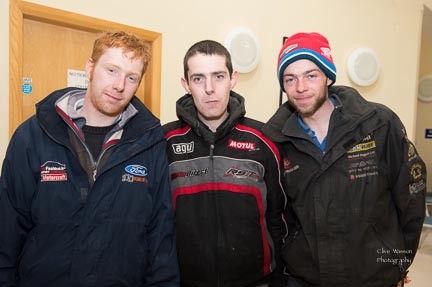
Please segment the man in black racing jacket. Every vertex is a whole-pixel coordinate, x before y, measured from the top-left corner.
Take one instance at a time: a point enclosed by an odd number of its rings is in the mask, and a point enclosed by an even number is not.
[[[403,126],[397,115],[384,105],[368,102],[353,88],[332,85],[336,78],[336,71],[327,39],[317,33],[298,33],[287,39],[280,51],[278,65],[278,77],[282,90],[288,95],[288,102],[284,103],[263,128],[263,132],[276,142],[282,144],[283,179],[288,200],[288,217],[289,235],[283,247],[283,255],[290,277],[288,286],[300,286],[345,287],[349,286],[388,287],[402,284],[417,249],[425,213],[426,170],[424,164],[412,143],[408,140]]]
[[[285,198],[280,179],[280,157],[276,145],[260,132],[262,123],[245,117],[244,98],[232,91],[237,81],[237,72],[233,71],[229,53],[219,42],[207,40],[195,43],[187,52],[184,59],[184,77],[181,82],[188,93],[177,101],[177,113],[179,120],[164,126],[168,143],[168,157],[170,164],[170,175],[176,219],[177,248],[182,286],[223,287],[240,287],[265,286],[270,283],[274,286],[285,286],[283,282],[282,269],[275,271],[279,259],[283,238],[287,232],[283,216],[285,205]]]

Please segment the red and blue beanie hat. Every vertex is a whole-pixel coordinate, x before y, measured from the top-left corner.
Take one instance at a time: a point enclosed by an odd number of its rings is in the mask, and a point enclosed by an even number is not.
[[[279,53],[278,62],[278,71],[277,69],[278,78],[281,88],[284,92],[283,81],[283,74],[288,65],[300,59],[307,59],[315,63],[332,82],[331,85],[336,81],[336,69],[331,54],[331,49],[328,40],[322,35],[318,33],[297,33],[288,38],[284,43]]]

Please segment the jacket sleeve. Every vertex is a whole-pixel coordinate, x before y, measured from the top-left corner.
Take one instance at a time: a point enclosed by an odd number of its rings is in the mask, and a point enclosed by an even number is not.
[[[33,225],[30,213],[30,207],[32,196],[36,186],[29,159],[31,152],[26,146],[26,142],[22,129],[14,135],[9,144],[2,167],[2,173],[0,181],[0,246],[0,286],[19,286],[19,280],[17,270],[18,260],[28,234]]]
[[[280,160],[280,151],[279,147],[272,143],[271,154],[268,161],[268,166],[267,164],[265,179],[268,192],[267,199],[267,204],[266,219],[268,228],[274,242],[276,266],[270,286],[274,287],[281,286],[286,286],[286,278],[283,273],[284,269],[284,265],[281,254],[283,243],[288,231],[285,219],[284,212],[286,205],[286,197],[281,183]]]
[[[409,260],[407,268],[414,258],[418,246],[425,214],[426,173],[426,168],[424,163],[413,144],[407,137],[403,126],[398,117],[394,114],[394,119],[390,126],[390,135],[388,144],[389,150],[387,157],[391,171],[391,182],[395,183],[392,188],[392,195],[398,213],[399,221],[405,243],[406,256]]]
[[[150,261],[146,276],[146,286],[174,287],[179,285],[179,274],[175,243],[175,231],[174,210],[172,204],[171,188],[169,182],[168,162],[166,155],[166,142],[164,141],[155,151],[156,166],[157,174],[155,180],[155,192],[151,220],[148,227],[149,255]]]

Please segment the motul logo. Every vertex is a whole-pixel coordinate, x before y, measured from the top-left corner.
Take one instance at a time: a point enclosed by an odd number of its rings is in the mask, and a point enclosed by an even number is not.
[[[250,150],[248,151],[255,150],[256,148],[256,144],[252,142],[241,142],[235,141],[231,139],[230,138],[228,145],[229,147],[242,150]]]

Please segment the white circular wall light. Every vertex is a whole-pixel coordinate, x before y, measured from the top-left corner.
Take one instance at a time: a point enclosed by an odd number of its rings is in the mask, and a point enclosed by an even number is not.
[[[360,86],[367,86],[371,85],[376,82],[378,78],[380,69],[380,65],[378,57],[375,51],[369,48],[356,48],[350,55],[347,62],[347,66],[348,74],[351,80],[356,84]]]
[[[418,99],[424,102],[432,102],[432,75],[428,75],[423,77],[419,80],[418,93]]]
[[[231,55],[232,60],[233,68],[240,73],[248,73],[252,71],[256,68],[258,64],[260,59],[260,55],[261,51],[259,42],[256,36],[248,29],[239,27],[232,30],[228,33],[225,39],[224,43]]]

